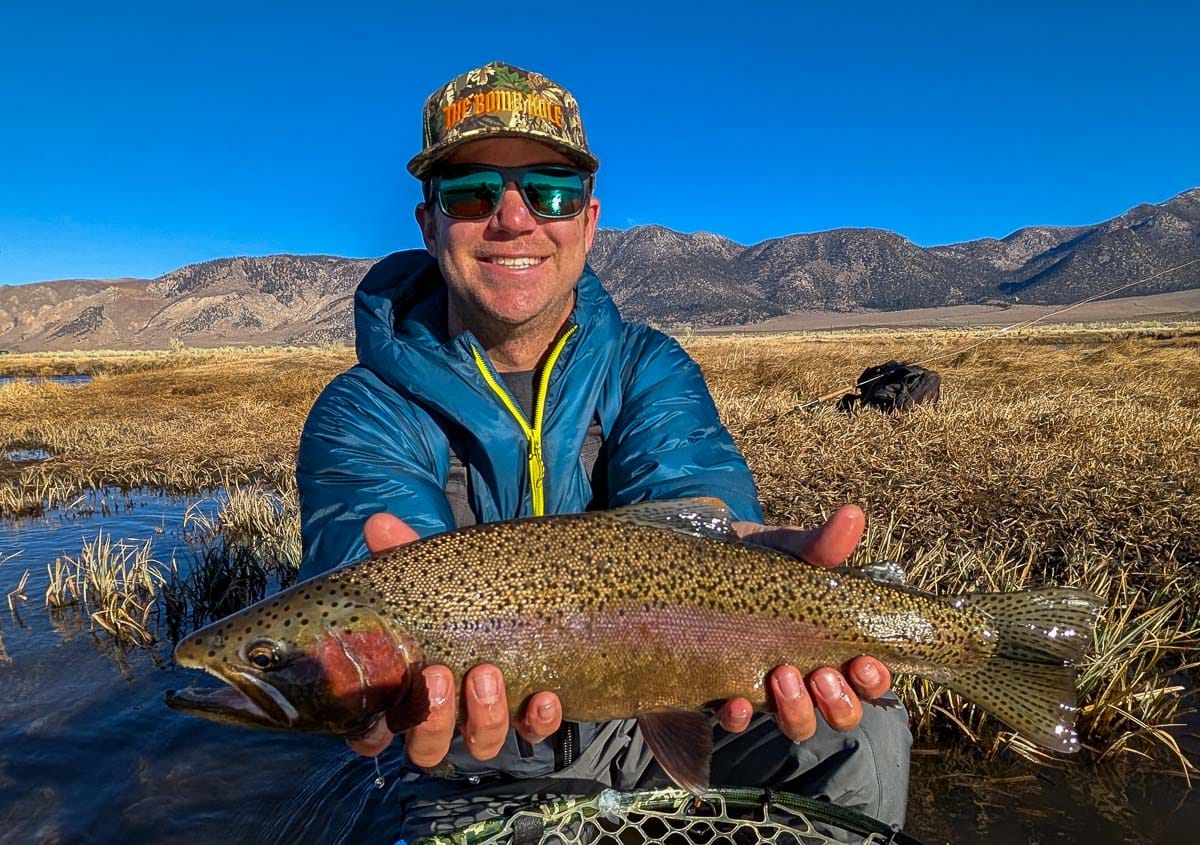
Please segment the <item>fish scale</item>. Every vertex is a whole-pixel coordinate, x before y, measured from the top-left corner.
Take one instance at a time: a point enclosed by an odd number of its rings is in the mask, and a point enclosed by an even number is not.
[[[687,716],[736,695],[768,708],[766,675],[786,662],[806,673],[869,653],[897,672],[909,672],[945,684],[1049,749],[1075,751],[1075,663],[1089,647],[1100,599],[1077,589],[1050,587],[1013,593],[938,597],[843,569],[822,569],[735,537],[725,507],[717,500],[695,499],[637,505],[604,512],[532,518],[477,525],[418,541],[304,582],[182,640],[175,651],[179,664],[205,669],[232,687],[216,694],[185,690],[167,697],[172,706],[210,718],[251,726],[357,735],[387,711],[390,728],[401,729],[424,718],[415,690],[422,665],[445,664],[460,679],[470,667],[489,661],[502,670],[513,717],[534,692],[552,689],[562,702],[565,719],[584,721],[638,717],[655,757],[681,786],[698,790],[708,777],[695,759],[679,760],[678,736],[711,746],[706,720]]]

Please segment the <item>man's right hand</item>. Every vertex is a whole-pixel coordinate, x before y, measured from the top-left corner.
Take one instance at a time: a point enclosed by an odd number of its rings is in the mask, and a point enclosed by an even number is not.
[[[493,665],[483,663],[467,672],[463,686],[466,702],[467,719],[462,729],[468,752],[478,760],[491,759],[498,754],[507,736],[509,725],[508,708],[501,671]],[[434,665],[422,670],[429,695],[429,713],[426,720],[405,732],[406,755],[418,766],[433,767],[442,761],[449,749],[456,725],[456,692],[453,674],[446,666]],[[514,726],[520,736],[532,743],[540,742],[557,731],[561,723],[562,713],[558,697],[553,692],[542,692],[532,696],[521,719]],[[386,513],[378,513],[369,518],[364,526],[364,538],[369,551],[376,554],[418,539],[418,534],[399,518]],[[386,719],[380,719],[365,737],[347,741],[351,749],[364,756],[376,756],[389,746],[394,736],[387,727]]]

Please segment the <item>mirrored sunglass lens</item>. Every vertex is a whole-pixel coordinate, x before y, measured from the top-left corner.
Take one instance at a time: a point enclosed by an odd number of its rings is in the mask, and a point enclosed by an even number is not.
[[[497,172],[479,171],[458,175],[441,177],[438,188],[439,200],[443,211],[451,216],[468,218],[485,216],[493,212],[503,191],[503,179]]]
[[[583,177],[571,171],[554,168],[546,168],[527,172],[522,179],[522,188],[531,208],[538,214],[553,217],[571,216],[578,213],[584,207],[585,185]]]

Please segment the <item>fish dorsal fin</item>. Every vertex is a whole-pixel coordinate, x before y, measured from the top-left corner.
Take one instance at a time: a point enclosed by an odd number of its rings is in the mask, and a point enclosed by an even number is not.
[[[671,529],[703,538],[727,540],[737,540],[737,535],[732,526],[729,510],[723,501],[714,497],[696,497],[683,499],[651,501],[624,506],[607,511],[610,517],[623,521],[659,528]]]
[[[905,586],[907,582],[907,573],[901,565],[894,561],[875,561],[860,566],[846,567],[840,567],[841,570],[881,583],[897,586]]]
[[[706,715],[698,711],[669,710],[641,714],[637,720],[645,741],[656,760],[670,778],[681,788],[699,796],[708,789],[712,751],[712,728]]]

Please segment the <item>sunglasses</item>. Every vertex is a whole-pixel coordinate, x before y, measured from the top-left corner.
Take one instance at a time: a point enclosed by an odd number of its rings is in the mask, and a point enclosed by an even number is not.
[[[490,217],[498,206],[507,184],[514,183],[530,211],[536,216],[547,219],[558,220],[575,217],[587,206],[592,186],[591,172],[571,167],[552,164],[509,167],[469,164],[448,166],[434,176],[430,187],[441,211],[451,218],[476,220]]]

